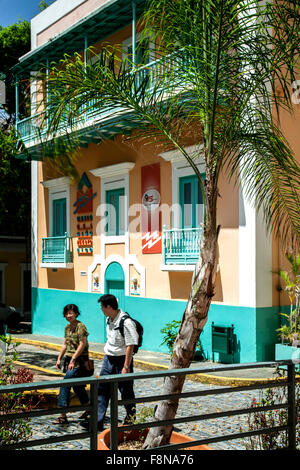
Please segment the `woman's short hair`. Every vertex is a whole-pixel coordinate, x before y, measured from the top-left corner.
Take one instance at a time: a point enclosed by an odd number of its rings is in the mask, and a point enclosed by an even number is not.
[[[71,309],[76,315],[76,318],[79,314],[80,315],[79,309],[78,309],[77,305],[73,304],[69,304],[64,307],[63,313],[64,317]]]

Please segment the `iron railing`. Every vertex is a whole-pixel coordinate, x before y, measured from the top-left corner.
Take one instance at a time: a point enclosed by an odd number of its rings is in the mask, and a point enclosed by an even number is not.
[[[162,87],[167,89],[166,72],[173,70],[173,74],[176,78],[176,69],[182,68],[184,64],[188,62],[187,53],[181,52],[182,53],[172,54],[152,61],[145,65],[137,67],[134,71],[136,77],[135,81],[135,85],[138,89],[143,80],[148,76],[148,89],[151,90],[159,83]],[[63,133],[71,128],[70,114],[73,120],[72,126],[83,125],[89,121],[97,119],[103,119],[111,114],[124,113],[124,108],[120,107],[114,107],[110,109],[101,110],[97,104],[95,99],[87,99],[87,101],[75,114],[72,106],[72,102],[65,105],[65,109],[61,116],[57,132]],[[25,144],[38,139],[47,137],[49,130],[49,118],[51,114],[51,109],[49,114],[45,111],[41,111],[17,122],[16,126],[21,138]],[[173,89],[176,85],[176,80],[173,79]],[[52,104],[49,103],[49,110]],[[162,91],[159,88],[157,91]]]
[[[72,242],[72,238],[65,234],[64,236],[54,237],[42,238],[42,263],[72,263],[73,259]]]
[[[0,446],[0,450],[8,450],[20,448],[27,448],[52,443],[90,438],[90,450],[97,450],[97,390],[99,381],[110,384],[110,418],[111,422],[110,443],[110,450],[118,450],[118,431],[124,432],[135,429],[142,429],[160,426],[174,425],[196,421],[228,417],[259,412],[266,412],[271,410],[286,409],[288,414],[287,423],[283,425],[207,438],[176,444],[172,444],[159,447],[159,450],[172,450],[203,445],[208,445],[219,442],[247,438],[253,436],[275,432],[287,431],[288,437],[288,450],[295,450],[297,445],[296,431],[297,419],[296,387],[295,364],[300,360],[295,361],[288,360],[282,361],[241,364],[228,366],[214,367],[207,369],[179,369],[173,370],[114,375],[97,378],[66,379],[66,380],[4,386],[0,387],[0,393],[10,393],[57,388],[64,386],[90,384],[90,406],[71,406],[67,408],[58,408],[46,410],[35,410],[28,412],[12,414],[0,415],[0,422],[15,419],[51,415],[60,413],[87,410],[91,412],[90,431],[76,434],[70,434]],[[287,399],[286,403],[251,407],[211,413],[176,418],[171,420],[153,421],[118,427],[118,406],[137,403],[157,402],[166,399],[171,400],[239,392],[267,388],[282,387],[287,385]],[[271,380],[244,386],[230,387],[221,387],[213,390],[209,389],[169,395],[155,395],[139,397],[134,400],[118,400],[118,385],[120,381],[134,380],[155,379],[159,377],[171,377],[185,375],[231,371],[278,366],[279,367],[287,366],[287,377],[285,381]]]
[[[163,248],[163,262],[165,265],[170,264],[196,264],[200,253],[200,241],[202,233],[202,228],[170,229],[168,230],[163,226],[162,238]]]

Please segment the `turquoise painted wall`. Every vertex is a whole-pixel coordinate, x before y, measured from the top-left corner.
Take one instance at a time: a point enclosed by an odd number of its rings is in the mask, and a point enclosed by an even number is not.
[[[215,354],[215,360],[227,363],[252,362],[274,360],[276,336],[276,330],[279,326],[280,320],[277,307],[263,308],[259,309],[215,304],[211,304],[208,321],[201,335],[201,341],[204,352],[207,359],[212,359],[212,350],[211,327],[212,322],[219,326],[234,326],[236,349],[234,357]],[[32,333],[63,338],[66,322],[62,314],[63,308],[68,302],[77,304],[81,313],[80,320],[85,323],[90,334],[89,341],[105,343],[105,319],[98,302],[100,294],[49,289],[32,289]],[[168,352],[166,347],[161,346],[162,338],[161,330],[169,321],[181,319],[187,302],[133,297],[125,297],[125,310],[140,321],[144,327],[144,334],[143,349],[164,352]]]

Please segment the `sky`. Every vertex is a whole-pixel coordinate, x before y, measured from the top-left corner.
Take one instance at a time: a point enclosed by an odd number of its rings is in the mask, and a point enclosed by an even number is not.
[[[39,4],[41,0],[0,0],[0,25],[5,27],[18,21],[19,17],[21,20],[25,19],[30,21],[32,17],[39,13]]]

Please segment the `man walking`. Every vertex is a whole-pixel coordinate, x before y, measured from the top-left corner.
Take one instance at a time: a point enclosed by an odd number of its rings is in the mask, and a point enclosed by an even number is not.
[[[107,317],[107,340],[104,349],[105,355],[101,371],[100,376],[116,374],[124,374],[133,372],[133,355],[134,345],[138,345],[138,334],[134,322],[129,318],[124,319],[124,335],[122,335],[119,328],[121,319],[126,314],[118,308],[118,302],[115,296],[107,294],[102,296],[99,300],[103,314]],[[109,384],[103,384],[100,379],[98,389],[98,430],[102,431],[105,417],[109,402],[110,396],[110,388]],[[135,398],[133,387],[133,380],[119,382],[119,389],[123,400]],[[125,405],[127,413],[123,424],[129,423],[132,418],[134,418],[136,410],[135,404]],[[83,427],[87,428],[87,423],[82,423]]]

